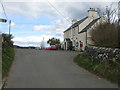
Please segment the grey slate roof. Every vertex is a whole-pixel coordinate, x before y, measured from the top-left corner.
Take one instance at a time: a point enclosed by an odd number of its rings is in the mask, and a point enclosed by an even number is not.
[[[90,26],[92,26],[102,17],[98,18],[89,23],[83,30],[78,33],[81,33],[86,32],[88,30],[90,30],[88,29],[92,27]]]
[[[82,23],[82,22],[88,18],[88,16],[80,20],[72,25],[66,30],[63,32],[65,32],[71,29],[72,28],[76,27],[77,26]]]

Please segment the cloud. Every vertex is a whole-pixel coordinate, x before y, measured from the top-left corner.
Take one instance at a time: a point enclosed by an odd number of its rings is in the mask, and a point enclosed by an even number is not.
[[[13,31],[10,33],[17,34],[32,34],[37,32],[29,31]]]
[[[63,40],[63,31],[65,31],[71,24],[71,20],[73,19],[77,19],[79,20],[88,15],[87,11],[90,7],[93,8],[99,8],[104,11],[107,5],[110,5],[110,3],[106,3],[88,2],[55,2],[51,2],[54,7],[53,7],[45,0],[43,1],[45,2],[38,2],[35,0],[34,0],[35,2],[30,1],[28,2],[17,2],[18,0],[15,2],[4,2],[4,4],[8,17],[11,16],[26,16],[24,17],[34,20],[38,20],[38,21],[35,22],[39,22],[39,20],[40,17],[46,17],[50,18],[51,22],[51,24],[47,25],[43,25],[39,23],[33,25],[33,31],[45,32],[44,33],[44,35],[40,36],[34,36],[18,37],[16,36],[13,40],[14,42],[18,44],[23,43],[26,45],[28,44],[25,44],[29,42],[34,43],[40,43],[43,39],[44,36],[45,40],[46,41],[50,38],[54,37],[61,38],[59,39]],[[12,27],[16,25],[17,27],[16,23],[12,22]],[[20,27],[22,28],[26,28],[28,27],[22,26]],[[22,32],[15,32],[18,33],[24,33]],[[19,28],[20,26],[22,24],[19,24]],[[69,19],[69,21],[65,20],[68,19]],[[27,21],[24,23],[28,23]],[[27,33],[27,32],[28,31],[24,32]],[[32,33],[31,31],[30,33]]]
[[[39,47],[40,46],[40,42],[23,42],[25,43],[21,42],[17,42],[13,45],[24,46],[25,47],[30,46],[34,46]]]
[[[57,6],[55,7],[59,9],[59,11],[62,11],[60,12],[65,14],[63,15],[71,21],[73,19],[80,19],[84,14],[85,16],[85,9],[86,5],[85,7],[84,3],[74,2],[70,3],[66,2],[68,3],[64,2],[59,2],[61,3],[54,3],[55,6]],[[62,8],[61,9],[61,7],[62,7]]]
[[[11,27],[15,26],[15,23],[13,22],[11,22]]]
[[[15,22],[12,21],[11,23],[11,27],[14,27],[16,25]],[[9,23],[8,26],[9,28]]]
[[[52,30],[54,27],[51,25],[35,25],[34,27],[33,25],[33,30],[36,31],[41,31],[48,30]]]
[[[36,17],[44,15],[47,16],[51,16],[51,17],[57,14],[56,13],[55,11],[54,13],[54,9],[50,7],[48,3],[46,2],[42,2],[38,3],[34,2],[35,3],[29,2],[5,2],[4,5],[6,9],[6,12],[10,13],[7,15],[22,15],[27,17],[28,19],[28,17],[31,18],[31,17],[34,18],[38,18]]]
[[[71,25],[71,23],[66,21],[62,18],[60,19],[59,19],[55,21],[54,22],[53,24],[55,28],[56,34],[56,35],[61,36],[63,36],[63,32]]]
[[[48,33],[47,31],[45,35],[50,35],[52,33],[48,31]]]
[[[38,42],[42,41],[42,37],[34,36],[30,36],[26,37],[16,37],[12,39],[14,42]]]
[[[56,35],[63,35],[63,31],[65,31],[65,29],[60,29],[62,28],[56,30]]]
[[[118,2],[120,0],[48,0],[51,2]],[[45,0],[4,0],[4,2],[45,2]]]
[[[22,15],[27,17],[28,18],[37,18],[41,16],[47,16],[51,18],[52,16],[52,18],[57,17],[65,18],[69,20],[70,22],[73,19],[80,19],[87,15],[87,11],[90,7],[92,8],[96,7],[101,9],[101,10],[105,9],[107,5],[110,5],[111,1],[110,3],[106,2],[98,2],[100,3],[96,2],[64,2],[66,1],[62,2],[51,2],[51,1],[49,2],[53,5],[50,5],[47,1],[41,2],[36,2],[38,1],[34,2],[4,2],[5,7],[6,11],[8,14],[9,15]],[[55,7],[52,7],[53,6]],[[65,19],[64,20],[65,22]]]
[[[45,34],[48,35],[54,34],[55,35],[59,35],[57,36],[63,35],[63,33],[70,25],[70,23],[66,21],[63,20],[65,19],[60,18],[62,19],[58,19],[55,21],[50,25],[37,25],[33,26],[33,30],[35,31],[44,32],[45,30]],[[53,32],[54,32],[54,33],[53,34]]]
[[[27,46],[31,46],[29,45],[34,46],[39,46],[40,44],[43,40],[44,39],[45,46],[47,46],[47,41],[51,38],[55,36],[49,35],[42,35],[40,36],[34,36],[20,37],[14,37],[12,40],[14,41],[14,45]],[[58,38],[62,41],[63,41],[63,38],[58,36],[55,37]]]
[[[34,31],[44,32],[45,30],[45,34],[51,35],[52,34],[60,36],[64,34],[62,33],[72,24],[69,22],[64,20],[64,18],[61,18],[54,20],[51,25],[34,25],[33,28]]]
[[[39,42],[43,40],[44,37],[44,41],[46,41],[55,36],[49,35],[42,35],[40,36],[34,36],[20,37],[14,37],[12,40],[16,42]],[[59,37],[55,37],[58,38],[61,40],[63,39]]]

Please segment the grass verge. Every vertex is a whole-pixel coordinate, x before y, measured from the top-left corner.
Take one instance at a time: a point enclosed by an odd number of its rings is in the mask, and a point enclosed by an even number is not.
[[[6,47],[2,49],[2,78],[6,77],[7,75],[8,77],[8,73],[9,71],[11,66],[14,59],[14,48],[9,46],[6,46]]]
[[[78,54],[80,55],[77,55],[74,59],[75,62],[80,66],[93,73],[96,74],[96,75],[102,77],[100,78],[104,78],[112,82],[113,83],[115,83],[119,85],[120,87],[120,64],[111,60],[105,61],[99,62],[101,61],[92,60],[86,56],[82,54]]]

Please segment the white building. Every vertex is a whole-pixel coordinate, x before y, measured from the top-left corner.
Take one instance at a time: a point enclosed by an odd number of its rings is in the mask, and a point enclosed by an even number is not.
[[[102,23],[106,21],[107,20],[103,17],[98,17],[98,13],[97,12],[94,8],[90,8],[88,11],[88,16],[87,16],[84,18],[80,20],[79,21],[75,20],[72,21],[72,25],[66,30],[64,32],[64,49],[67,50],[71,49],[71,46],[73,49],[73,46],[75,50],[80,50],[80,40],[83,44],[83,51],[86,45],[92,45],[92,43],[90,39],[91,38],[90,33],[91,29],[93,28],[101,22],[102,22]]]

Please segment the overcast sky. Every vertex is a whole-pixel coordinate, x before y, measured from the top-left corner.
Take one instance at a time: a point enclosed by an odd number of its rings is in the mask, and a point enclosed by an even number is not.
[[[40,43],[44,36],[44,41],[46,41],[50,38],[54,37],[59,38],[62,42],[63,40],[63,31],[65,31],[71,24],[71,20],[74,19],[80,20],[81,19],[87,16],[88,14],[87,10],[90,8],[99,8],[103,11],[105,10],[106,6],[110,6],[111,2],[79,2],[79,0],[70,0],[69,2],[66,0],[64,0],[57,2],[54,0],[47,0],[41,1],[35,0],[31,0],[31,2],[30,2],[27,0],[21,1],[23,0],[20,0],[18,3],[18,0],[2,0],[4,6],[8,19],[8,21],[10,20],[12,21],[11,26],[11,34],[14,36],[13,40],[15,45],[26,46],[32,45],[35,46],[40,46]],[[7,23],[0,23],[2,25],[1,29],[2,33],[8,33],[8,22]],[[6,18],[3,12],[3,10],[1,6],[0,7],[0,18]],[[117,8],[117,3],[114,2],[112,6],[113,8]],[[46,45],[47,47],[47,44]]]

